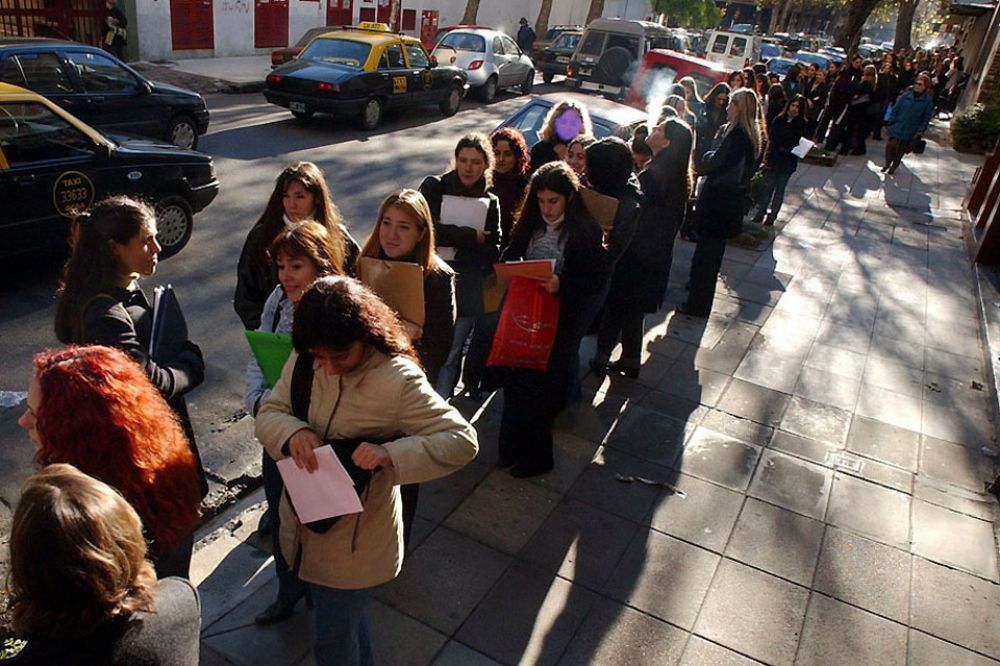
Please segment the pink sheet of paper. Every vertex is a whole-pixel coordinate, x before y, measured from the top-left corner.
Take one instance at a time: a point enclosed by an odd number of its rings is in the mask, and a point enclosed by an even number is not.
[[[313,472],[298,468],[291,457],[277,461],[277,466],[301,522],[309,522],[349,514],[362,512],[363,508],[352,480],[330,446],[328,445],[314,449],[319,468]]]

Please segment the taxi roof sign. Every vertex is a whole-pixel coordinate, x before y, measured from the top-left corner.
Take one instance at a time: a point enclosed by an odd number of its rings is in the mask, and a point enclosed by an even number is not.
[[[358,22],[358,28],[362,30],[385,32],[390,32],[389,26],[385,23],[366,21]]]

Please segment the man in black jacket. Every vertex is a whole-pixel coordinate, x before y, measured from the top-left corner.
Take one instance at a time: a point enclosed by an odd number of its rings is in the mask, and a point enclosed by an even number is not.
[[[123,11],[117,7],[117,0],[105,0],[105,29],[102,44],[105,49],[121,60],[125,58],[124,49],[127,43],[126,32],[128,21]]]
[[[526,18],[520,17],[520,26],[516,38],[517,44],[524,53],[530,56],[532,52],[533,46],[536,39],[536,32],[530,27]]]

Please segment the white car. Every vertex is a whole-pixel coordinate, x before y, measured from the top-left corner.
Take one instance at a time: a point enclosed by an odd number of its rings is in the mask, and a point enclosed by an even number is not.
[[[486,102],[492,101],[499,90],[520,86],[521,94],[530,94],[534,84],[535,69],[531,59],[523,53],[514,40],[504,33],[492,29],[458,29],[448,32],[435,47],[432,54],[439,64],[459,67],[467,71],[469,88],[475,91]]]

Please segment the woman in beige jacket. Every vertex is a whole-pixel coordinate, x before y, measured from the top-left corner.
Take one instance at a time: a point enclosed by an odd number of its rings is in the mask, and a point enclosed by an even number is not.
[[[455,472],[475,457],[478,447],[475,429],[433,390],[416,361],[414,350],[393,312],[360,283],[350,278],[332,276],[319,279],[300,300],[293,326],[293,352],[276,386],[257,414],[256,435],[274,459],[292,457],[298,467],[313,472],[317,467],[314,449],[335,440],[343,462],[352,474],[372,474],[365,488],[358,487],[364,510],[321,525],[300,523],[286,493],[280,502],[281,547],[287,562],[299,562],[298,576],[309,584],[316,609],[316,664],[372,664],[366,608],[371,588],[394,579],[404,559],[399,484],[425,482]]]

